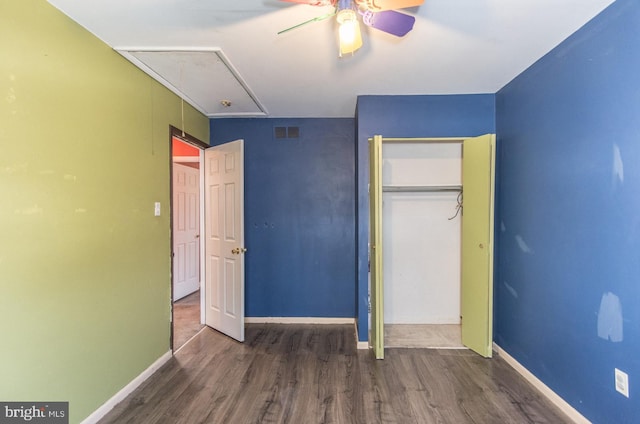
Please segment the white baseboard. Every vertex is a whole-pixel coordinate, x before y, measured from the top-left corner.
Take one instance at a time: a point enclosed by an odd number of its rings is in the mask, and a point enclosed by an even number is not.
[[[358,340],[358,335],[356,319],[354,318],[337,318],[315,317],[245,317],[245,323],[257,323],[261,324],[265,323],[286,324],[319,324],[323,325],[328,324],[354,324],[355,328],[355,337],[357,349],[369,349],[368,341],[362,342]]]
[[[573,421],[577,424],[591,424],[591,422],[582,415],[568,403],[534,375],[515,359],[494,342],[493,347],[500,357],[506,361],[510,366],[520,374],[529,382],[543,395],[547,398]]]
[[[245,317],[245,323],[265,323],[288,324],[351,324],[355,323],[355,318],[337,318],[315,317]]]
[[[357,341],[357,349],[361,349],[363,350],[368,349],[370,348],[369,343],[368,341]]]
[[[159,358],[139,375],[118,392],[90,415],[81,422],[81,424],[95,424],[117,405],[122,401],[146,380],[152,375],[173,356],[171,350],[170,350]]]

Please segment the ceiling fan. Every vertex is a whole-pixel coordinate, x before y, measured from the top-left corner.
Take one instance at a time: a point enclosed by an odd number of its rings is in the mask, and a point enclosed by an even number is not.
[[[358,19],[358,15],[362,16],[362,21],[365,25],[401,38],[412,30],[415,22],[415,17],[395,10],[423,5],[424,0],[280,0],[288,2],[316,6],[334,6],[333,11],[293,26],[279,32],[281,34],[310,23],[320,21],[335,16],[339,26],[339,49],[340,55],[356,52],[362,45],[362,39]]]

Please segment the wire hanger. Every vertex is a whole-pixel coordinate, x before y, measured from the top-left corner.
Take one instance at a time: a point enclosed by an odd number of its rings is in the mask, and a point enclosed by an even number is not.
[[[463,193],[461,189],[457,197],[456,214],[448,219],[448,220],[452,220],[456,218],[459,214],[463,215],[463,196],[462,198]]]

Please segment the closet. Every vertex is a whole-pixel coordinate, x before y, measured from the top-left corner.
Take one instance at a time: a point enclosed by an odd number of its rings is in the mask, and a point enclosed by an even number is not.
[[[466,346],[485,356],[491,356],[491,340],[494,158],[495,136],[488,135],[474,138],[408,139],[375,137],[370,140],[370,190],[371,218],[370,244],[371,274],[371,341],[376,357],[383,358],[385,347],[430,347],[453,348]]]
[[[385,347],[462,347],[460,335],[460,295],[461,217],[460,204],[462,192],[462,139],[435,143],[383,143],[382,150],[382,231],[384,268],[383,273],[384,284],[383,293],[384,303]]]

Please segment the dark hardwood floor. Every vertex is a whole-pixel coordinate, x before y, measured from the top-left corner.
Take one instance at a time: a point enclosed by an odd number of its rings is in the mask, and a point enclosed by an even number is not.
[[[103,419],[100,424],[147,423],[290,423],[294,424],[337,423],[415,423],[466,424],[543,423],[558,424],[570,422],[559,410],[536,392],[527,382],[499,357],[484,359],[467,350],[386,349],[386,360],[376,361],[367,350],[355,350],[354,325],[297,325],[247,324],[245,343],[239,343],[207,327],[185,346],[165,365]]]
[[[173,303],[173,350],[175,351],[181,347],[204,326],[200,323],[200,292],[199,290]]]

